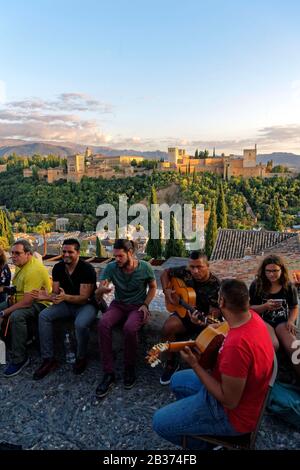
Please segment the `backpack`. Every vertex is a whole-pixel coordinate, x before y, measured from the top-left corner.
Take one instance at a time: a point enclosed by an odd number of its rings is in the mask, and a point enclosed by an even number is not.
[[[267,408],[271,413],[273,413],[288,423],[300,429],[300,387],[276,381],[273,387],[269,397]]]

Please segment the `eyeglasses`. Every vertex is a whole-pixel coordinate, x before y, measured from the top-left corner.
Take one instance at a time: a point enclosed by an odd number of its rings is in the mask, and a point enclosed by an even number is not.
[[[11,255],[12,255],[21,256],[19,255],[26,253],[23,251],[24,252],[16,251],[11,251]]]
[[[265,272],[266,273],[270,274],[273,273],[277,273],[281,271],[281,269],[271,270],[266,269]]]

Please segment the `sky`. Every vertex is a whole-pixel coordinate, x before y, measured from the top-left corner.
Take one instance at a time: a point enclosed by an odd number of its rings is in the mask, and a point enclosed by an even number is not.
[[[69,142],[126,149],[167,151],[168,146],[179,146],[191,152],[207,148],[211,151],[241,154],[242,149],[257,144],[258,152],[287,151],[300,153],[300,30],[299,26],[300,4],[298,0],[244,0],[87,0],[0,0],[0,143],[8,139],[19,139],[54,142]]]

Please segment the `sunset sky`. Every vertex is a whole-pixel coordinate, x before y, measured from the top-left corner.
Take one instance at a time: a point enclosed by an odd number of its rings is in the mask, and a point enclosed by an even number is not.
[[[167,150],[167,146],[181,146],[191,150],[216,147],[217,152],[241,153],[243,148],[257,144],[259,153],[275,151],[291,151],[300,154],[300,30],[299,26],[300,4],[298,0],[168,0],[84,0],[9,0],[0,0],[1,11],[0,47],[0,140],[14,138],[111,146],[115,148],[145,150]]]

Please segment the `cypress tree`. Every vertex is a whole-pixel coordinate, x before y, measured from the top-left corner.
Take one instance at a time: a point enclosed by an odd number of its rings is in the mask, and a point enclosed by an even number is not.
[[[227,213],[227,207],[226,205],[224,191],[222,182],[221,182],[218,189],[218,195],[216,211],[217,215],[217,226],[220,228],[227,228],[228,226]]]
[[[154,214],[153,219],[151,216],[151,204],[157,204],[157,195],[156,190],[154,186],[152,186],[149,201],[149,205],[150,211],[148,228],[149,226],[149,238],[147,244],[146,250],[147,254],[153,258],[161,258],[162,254],[162,246],[161,233],[160,214],[158,213]],[[151,239],[151,227],[155,225],[155,224],[159,224],[159,239]]]
[[[185,246],[183,240],[181,239],[175,239],[176,222],[174,216],[174,214],[171,214],[170,221],[170,239],[166,241],[165,252],[165,258],[167,259],[171,257],[171,256],[184,257],[186,254]]]
[[[279,231],[283,231],[284,229],[283,221],[282,220],[282,215],[278,199],[278,196],[275,196],[273,201],[272,210],[271,229],[272,230]]]
[[[205,244],[205,249],[206,255],[210,258],[214,246],[217,238],[217,221],[216,212],[215,199],[212,199],[209,218],[206,229]]]

